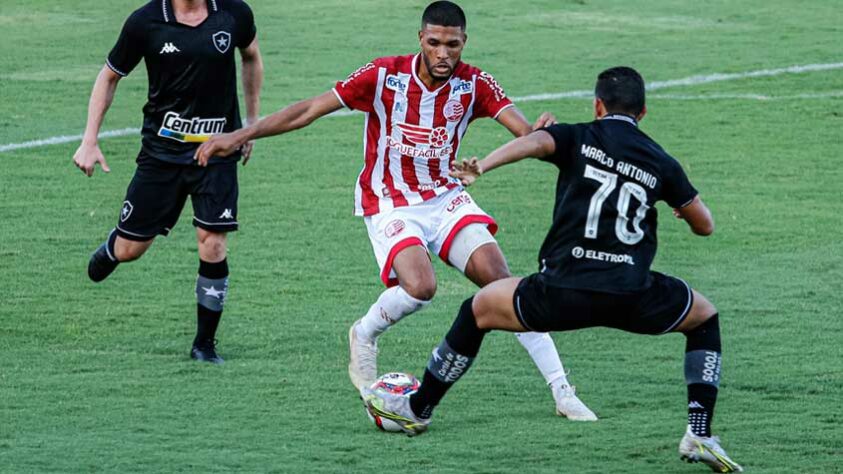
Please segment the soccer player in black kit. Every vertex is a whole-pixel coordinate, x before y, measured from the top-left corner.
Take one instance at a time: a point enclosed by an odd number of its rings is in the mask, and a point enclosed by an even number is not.
[[[100,282],[110,275],[120,263],[140,258],[158,235],[167,235],[177,222],[187,197],[191,197],[200,261],[196,284],[197,306],[197,332],[190,354],[193,359],[219,364],[224,361],[216,352],[215,336],[227,294],[229,270],[226,258],[226,233],[238,230],[237,207],[238,190],[236,162],[242,157],[245,165],[251,152],[251,144],[247,144],[232,156],[214,159],[211,166],[202,168],[194,164],[193,156],[198,145],[213,134],[232,131],[242,127],[237,94],[237,80],[234,51],[239,50],[242,61],[242,78],[248,122],[256,121],[259,114],[259,93],[263,76],[263,69],[252,11],[242,0],[153,0],[131,14],[95,83],[89,105],[87,124],[82,144],[74,155],[74,163],[88,176],[92,176],[97,162],[106,173],[109,169],[96,140],[103,118],[113,99],[119,80],[129,74],[143,58],[146,64],[149,84],[148,100],[143,109],[142,145],[137,160],[137,170],[128,188],[116,226],[89,260],[88,275],[93,281]]]
[[[713,219],[678,162],[637,127],[646,112],[644,80],[634,69],[619,66],[600,73],[595,90],[595,122],[554,125],[508,143],[478,162],[476,158],[459,164],[452,174],[468,186],[486,171],[532,156],[555,165],[559,170],[552,226],[539,253],[540,272],[525,278],[510,278],[491,283],[462,304],[456,321],[429,361],[420,390],[409,398],[371,392],[364,398],[371,413],[396,421],[410,436],[426,431],[433,410],[451,386],[469,369],[487,332],[494,329],[513,331],[565,331],[600,326],[653,335],[679,331],[686,336],[685,372],[688,394],[688,426],[679,446],[680,458],[690,462],[703,462],[717,472],[742,472],[742,467],[730,459],[710,430],[719,383],[721,362],[719,318],[716,308],[683,280],[649,270],[657,249],[655,203],[661,199],[674,209],[674,215],[685,220],[695,234],[706,236],[714,231]]]

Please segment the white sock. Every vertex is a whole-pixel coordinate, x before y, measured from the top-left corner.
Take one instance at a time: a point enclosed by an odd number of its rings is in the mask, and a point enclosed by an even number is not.
[[[411,296],[400,286],[395,286],[384,291],[370,308],[365,316],[361,319],[361,323],[357,329],[358,336],[373,340],[404,317],[417,311],[428,305],[430,301],[419,300]]]
[[[517,339],[527,351],[542,374],[548,385],[567,385],[568,383],[562,363],[554,342],[548,333],[528,332],[523,333],[516,333]]]

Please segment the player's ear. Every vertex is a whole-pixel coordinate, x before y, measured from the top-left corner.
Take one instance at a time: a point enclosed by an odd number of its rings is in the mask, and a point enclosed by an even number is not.
[[[595,97],[593,104],[594,104],[594,109],[595,119],[599,119],[606,115],[606,110],[605,106],[603,102],[600,98]]]
[[[467,44],[468,38],[468,37],[467,33],[463,32],[463,45]]]
[[[647,113],[647,109],[646,105],[644,105],[641,111],[637,117],[636,116],[636,121],[640,122],[644,117]]]

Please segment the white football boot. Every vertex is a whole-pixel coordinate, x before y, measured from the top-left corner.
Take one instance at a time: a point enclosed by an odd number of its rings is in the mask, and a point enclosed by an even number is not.
[[[563,416],[573,421],[597,421],[598,417],[577,397],[575,387],[567,384],[560,385],[552,384],[551,388],[556,407],[556,415]]]
[[[718,437],[701,437],[693,434],[689,425],[679,445],[679,449],[680,459],[690,463],[702,462],[707,465],[715,472],[725,473],[738,472],[743,472],[743,468],[729,457],[720,445]]]
[[[357,329],[360,324],[360,319],[352,325],[349,331],[350,363],[349,361],[348,372],[352,383],[359,392],[371,386],[377,380],[377,357],[378,353],[377,340],[370,341],[357,335]]]
[[[426,431],[431,420],[418,418],[413,412],[410,406],[410,397],[392,394],[380,391],[374,392],[368,389],[363,389],[362,393],[366,407],[370,414],[374,418],[379,417],[393,421],[409,436],[415,436]]]

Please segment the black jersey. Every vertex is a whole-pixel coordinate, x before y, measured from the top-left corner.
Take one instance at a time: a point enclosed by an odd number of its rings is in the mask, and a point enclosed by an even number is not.
[[[634,119],[624,115],[612,115],[593,122],[573,125],[561,124],[543,129],[556,141],[555,153],[543,159],[553,163],[560,169],[552,226],[541,248],[539,259],[541,271],[549,284],[562,287],[617,293],[632,293],[648,288],[651,283],[650,267],[657,250],[657,219],[656,202],[662,200],[675,209],[690,203],[698,195],[678,162],[638,128]]]
[[[195,27],[177,23],[170,0],[153,0],[136,11],[126,20],[119,39],[107,58],[107,66],[120,76],[127,76],[143,58],[146,64],[149,85],[148,100],[143,109],[142,147],[148,155],[164,161],[182,164],[193,164],[193,155],[199,143],[211,135],[235,130],[242,127],[237,96],[237,83],[234,52],[236,48],[247,48],[256,36],[256,29],[251,9],[242,0],[207,0],[208,18]]]

